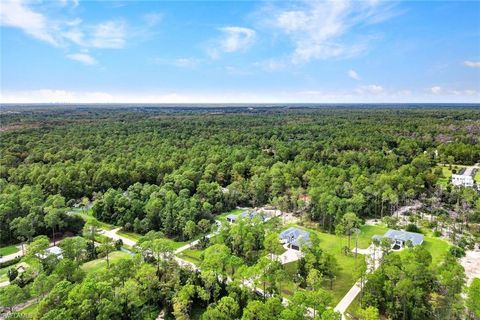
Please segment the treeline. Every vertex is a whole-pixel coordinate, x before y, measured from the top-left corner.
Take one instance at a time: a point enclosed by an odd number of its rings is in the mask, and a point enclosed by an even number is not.
[[[478,157],[478,124],[480,113],[477,109],[362,109],[296,109],[295,110],[267,109],[252,113],[230,113],[219,115],[180,112],[90,109],[86,111],[32,112],[21,121],[18,114],[2,115],[6,123],[27,122],[35,124],[38,128],[2,132],[0,142],[0,175],[7,183],[20,189],[29,186],[46,196],[59,194],[71,203],[85,196],[97,199],[96,214],[103,220],[118,224],[139,232],[158,228],[168,234],[178,234],[187,221],[197,221],[238,205],[258,206],[270,202],[286,210],[305,210],[327,230],[332,230],[344,211],[352,211],[363,217],[389,215],[397,205],[431,191],[439,175],[430,169],[439,161],[447,160],[459,163],[470,163]],[[3,241],[15,241],[9,226],[13,218],[26,216],[25,211],[0,208],[0,229]],[[145,195],[139,195],[129,188],[137,183],[142,184]],[[440,152],[435,159],[435,150]]]
[[[367,276],[367,280],[361,301],[364,307],[371,306],[377,308],[385,316],[392,319],[462,319],[465,311],[464,301],[461,296],[465,279],[464,269],[452,255],[448,254],[439,266],[433,265],[430,253],[423,246],[405,250],[400,254],[390,254],[384,257],[382,264],[376,271]],[[475,299],[472,295],[471,299]]]

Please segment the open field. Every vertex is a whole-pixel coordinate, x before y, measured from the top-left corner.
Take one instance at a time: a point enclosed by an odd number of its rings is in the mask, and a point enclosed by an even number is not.
[[[105,257],[87,262],[81,266],[82,269],[88,273],[92,272],[96,272],[100,270],[101,269],[106,268],[107,264],[106,257]],[[132,257],[130,255],[124,252],[120,251],[114,251],[116,252],[112,252],[109,256],[110,263],[112,263],[121,259],[128,258]]]
[[[203,250],[193,249],[187,249],[177,255],[178,257],[190,262],[191,262],[197,265],[200,264],[201,260],[201,256],[203,252]]]
[[[20,251],[20,249],[15,245],[11,245],[9,246],[8,246],[0,248],[0,256],[4,256],[12,254]]]

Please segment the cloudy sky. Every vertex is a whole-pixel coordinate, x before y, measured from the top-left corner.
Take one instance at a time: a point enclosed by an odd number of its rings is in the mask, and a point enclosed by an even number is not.
[[[27,0],[0,0],[1,80],[1,102],[480,102],[480,1],[415,1],[399,2],[375,0],[355,1],[281,1],[259,2],[249,1],[193,2],[137,1]]]

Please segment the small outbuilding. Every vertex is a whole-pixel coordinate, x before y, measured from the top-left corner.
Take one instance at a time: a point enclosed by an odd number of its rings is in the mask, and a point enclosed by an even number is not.
[[[387,238],[391,239],[392,243],[392,249],[398,250],[404,247],[409,241],[413,246],[417,246],[422,244],[424,240],[424,236],[422,234],[400,230],[395,230],[389,229],[383,236],[379,235],[375,235],[371,238],[379,240],[383,238]]]
[[[283,244],[287,244],[288,247],[295,250],[300,250],[303,245],[310,245],[310,232],[294,227],[290,227],[279,234],[280,239]]]

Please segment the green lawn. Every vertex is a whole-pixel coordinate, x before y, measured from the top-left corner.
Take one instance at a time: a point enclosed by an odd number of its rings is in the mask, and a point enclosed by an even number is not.
[[[178,257],[190,262],[191,262],[197,265],[201,262],[201,256],[203,252],[203,250],[193,249],[188,249],[184,251],[177,255]]]
[[[429,251],[432,256],[432,263],[434,266],[439,264],[443,259],[448,251],[450,247],[450,244],[443,240],[438,238],[429,237],[425,237],[424,240],[423,246]]]
[[[133,232],[129,232],[121,230],[117,232],[117,235],[124,237],[133,241],[139,242],[137,241],[143,236],[141,235]]]
[[[99,271],[101,269],[106,268],[107,264],[106,259],[105,257],[98,259],[87,262],[82,265],[81,268],[88,273],[95,272]],[[109,256],[110,263],[112,263],[121,259],[130,258],[132,256],[127,253],[120,251],[114,251],[116,252],[112,252]]]
[[[300,228],[305,229],[311,232],[315,232],[318,236],[320,240],[320,247],[327,253],[331,254],[336,258],[338,265],[337,273],[331,289],[329,281],[325,281],[324,288],[332,293],[334,298],[332,304],[336,305],[350,289],[357,280],[359,276],[356,274],[357,266],[363,263],[365,259],[363,255],[358,255],[356,260],[353,255],[347,256],[343,255],[341,252],[342,247],[347,245],[347,238],[345,237],[339,238],[338,236],[321,232],[317,230],[309,229],[298,226],[295,226]],[[376,229],[369,230],[369,232],[376,232]],[[288,225],[284,227],[287,228],[294,225]],[[367,232],[366,232],[364,237],[368,237]],[[352,240],[352,250],[354,243]]]
[[[34,303],[18,312],[27,317],[24,318],[32,319],[36,317],[38,303]]]
[[[452,174],[452,171],[450,170],[448,164],[447,166],[439,165],[439,166],[442,170],[442,177],[440,178],[439,179],[437,183],[442,186],[446,187],[450,182]]]
[[[12,254],[17,252],[20,251],[19,248],[18,249],[16,245],[12,245],[8,246],[0,248],[0,256],[4,256]]]
[[[235,214],[234,215],[242,213],[242,212],[246,210],[243,209],[233,209],[235,210],[228,211],[216,216],[216,219],[222,222],[226,222],[226,216],[231,214]]]
[[[383,235],[388,229],[386,226],[382,225],[364,225],[360,227],[361,231],[358,238],[358,248],[365,249],[369,247],[372,242],[372,236],[377,234],[379,235]],[[354,245],[355,236],[352,236],[352,244]]]
[[[82,218],[87,222],[93,221],[97,221],[101,229],[111,230],[116,228],[115,226],[107,223],[102,222],[95,218],[93,215],[92,209],[88,209],[90,210],[76,212],[73,214]]]

